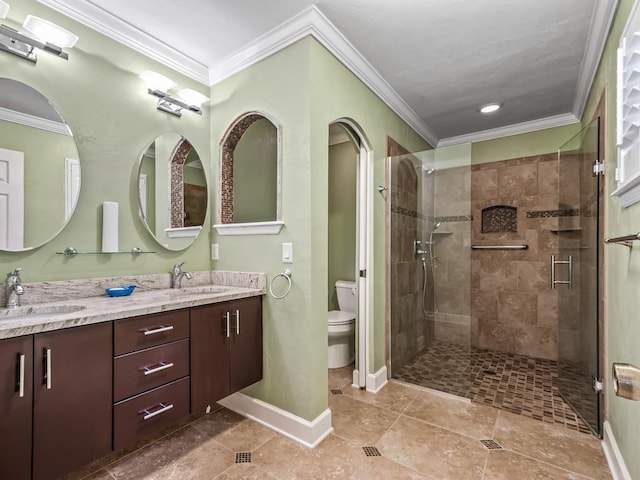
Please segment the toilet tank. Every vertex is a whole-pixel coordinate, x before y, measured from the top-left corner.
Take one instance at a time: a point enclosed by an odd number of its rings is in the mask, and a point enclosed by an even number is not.
[[[340,311],[356,312],[356,306],[357,298],[355,290],[356,284],[355,282],[348,281],[344,281],[338,280],[335,284],[339,307]]]

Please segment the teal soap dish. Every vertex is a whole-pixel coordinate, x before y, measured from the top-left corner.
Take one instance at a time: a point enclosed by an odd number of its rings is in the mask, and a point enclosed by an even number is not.
[[[125,287],[118,287],[106,288],[105,290],[108,296],[114,297],[125,296],[130,296],[136,287],[135,285],[130,285]]]

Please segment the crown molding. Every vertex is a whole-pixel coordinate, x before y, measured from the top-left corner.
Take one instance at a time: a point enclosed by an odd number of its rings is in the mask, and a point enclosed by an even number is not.
[[[440,140],[437,145],[438,148],[468,143],[472,143],[495,139],[508,136],[532,132],[545,129],[569,125],[581,121],[572,113],[558,115],[521,123],[477,132],[458,136],[445,138]]]
[[[106,36],[194,80],[204,85],[209,85],[209,67],[205,65],[140,30],[129,23],[99,7],[89,0],[36,0],[39,2]]]
[[[606,43],[610,29],[614,20],[618,2],[618,0],[597,0],[595,4],[586,46],[577,85],[572,112],[578,118],[582,118],[588,97],[599,66]]]
[[[438,142],[438,138],[435,134],[405,102],[380,74],[314,4],[297,15],[253,41],[239,51],[223,60],[210,70],[210,81],[213,85],[258,62],[309,35],[321,44],[423,138],[434,147]]]
[[[68,136],[72,136],[71,129],[64,123],[57,122],[39,117],[0,107],[0,121],[6,121],[31,127],[57,134]]]

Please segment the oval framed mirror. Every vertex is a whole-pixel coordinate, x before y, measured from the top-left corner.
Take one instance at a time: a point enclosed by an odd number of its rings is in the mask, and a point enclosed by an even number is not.
[[[138,174],[138,195],[140,216],[147,229],[159,244],[168,250],[179,251],[188,248],[198,237],[202,230],[208,208],[208,189],[206,175],[199,155],[190,142],[184,137],[175,133],[165,133],[158,136],[144,151],[140,158]]]
[[[71,130],[53,104],[41,93],[27,84],[8,78],[0,78],[0,251],[22,251],[34,249],[48,243],[63,230],[75,210],[80,193],[81,171],[78,150]]]
[[[219,203],[215,228],[220,235],[248,234],[274,234],[279,232],[283,224],[280,220],[281,215],[280,184],[280,129],[276,122],[264,114],[256,111],[243,114],[234,121],[228,129],[221,142],[221,164],[219,182]]]

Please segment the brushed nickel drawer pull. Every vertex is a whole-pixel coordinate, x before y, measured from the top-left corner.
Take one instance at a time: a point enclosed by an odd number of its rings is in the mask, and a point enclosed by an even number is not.
[[[148,366],[143,367],[141,370],[143,370],[145,376],[159,372],[172,367],[174,366],[174,363],[170,363],[160,362],[158,367],[154,368],[152,368]]]
[[[236,321],[236,335],[239,335],[240,333],[240,311],[238,310],[237,309],[235,313]]]
[[[151,329],[145,328],[140,330],[145,336],[150,335],[156,334],[172,330],[174,329],[174,328],[173,324],[169,326],[161,326],[157,328]]]
[[[52,389],[52,349],[45,349],[46,367],[45,373],[46,387],[48,390]]]
[[[168,405],[164,403],[161,403],[157,405],[157,407],[161,407],[160,409],[153,412],[150,412],[151,408],[142,410],[138,413],[145,413],[143,420],[147,420],[166,412],[174,408],[174,407],[173,403]]]
[[[226,312],[224,316],[223,317],[225,320],[226,325],[226,329],[224,331],[225,335],[226,333],[226,338],[230,338],[230,312]]]
[[[25,373],[25,364],[26,356],[23,354],[19,354],[19,377],[18,381],[19,383],[18,387],[19,391],[19,396],[20,398],[24,397]]]

